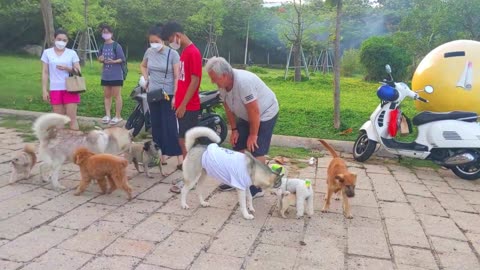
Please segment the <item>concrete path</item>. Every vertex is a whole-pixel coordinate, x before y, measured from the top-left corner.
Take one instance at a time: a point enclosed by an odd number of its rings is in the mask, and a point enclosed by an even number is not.
[[[245,221],[239,213],[236,192],[219,192],[214,181],[209,182],[208,194],[209,208],[200,207],[194,190],[189,197],[190,210],[180,210],[179,196],[169,192],[170,182],[182,176],[177,172],[163,179],[156,169],[151,180],[129,167],[130,182],[134,189],[134,199],[128,202],[124,193],[119,190],[110,195],[100,195],[98,186],[92,184],[82,196],[73,196],[73,190],[79,182],[78,167],[72,164],[63,166],[60,182],[69,188],[61,192],[53,191],[51,185],[40,181],[36,165],[32,178],[8,185],[11,170],[8,163],[15,152],[24,146],[16,131],[0,128],[0,269],[140,269],[144,270],[175,269],[367,269],[480,269],[480,181],[470,182],[459,179],[447,171],[436,172],[429,169],[412,170],[379,160],[364,164],[349,162],[351,170],[358,173],[356,197],[351,200],[354,219],[346,220],[341,213],[341,202],[334,200],[330,214],[320,212],[324,197],[326,168],[330,160],[329,155],[318,159],[318,164],[301,169],[290,167],[290,176],[315,180],[315,213],[312,218],[296,219],[294,208],[286,219],[280,218],[275,207],[275,197],[269,194],[254,200],[255,220]],[[174,165],[172,160],[166,170],[172,172]]]

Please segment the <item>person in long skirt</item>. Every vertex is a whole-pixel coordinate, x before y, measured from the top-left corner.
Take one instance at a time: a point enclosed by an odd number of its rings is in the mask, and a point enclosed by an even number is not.
[[[153,140],[160,148],[162,152],[161,162],[165,165],[167,157],[177,157],[177,166],[181,165],[183,161],[182,152],[178,140],[178,123],[173,105],[174,103],[174,96],[177,89],[177,84],[180,71],[180,58],[178,53],[174,50],[166,46],[160,36],[161,30],[161,26],[158,25],[151,28],[148,35],[150,46],[146,51],[142,62],[140,66],[142,74],[146,81],[146,86],[147,92],[159,91],[163,90],[170,98],[154,102],[149,102],[150,114],[151,114],[152,134]]]

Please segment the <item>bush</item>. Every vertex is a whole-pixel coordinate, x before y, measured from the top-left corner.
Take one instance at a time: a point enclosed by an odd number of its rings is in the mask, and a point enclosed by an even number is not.
[[[370,81],[373,80],[382,80],[386,78],[385,65],[388,64],[392,67],[392,75],[396,81],[404,80],[407,73],[407,69],[410,63],[410,58],[407,52],[403,49],[393,45],[393,40],[389,37],[371,37],[363,42],[360,51],[360,61],[366,69],[367,75],[365,79]]]
[[[362,74],[364,73],[364,69],[361,63],[360,62],[360,51],[357,49],[350,49],[345,51],[342,57],[341,64],[341,74],[342,76],[351,77],[356,74]]]

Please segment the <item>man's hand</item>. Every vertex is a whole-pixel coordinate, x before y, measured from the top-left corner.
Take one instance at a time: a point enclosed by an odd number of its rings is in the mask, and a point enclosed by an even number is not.
[[[176,114],[177,118],[183,118],[184,115],[186,111],[186,105],[180,105],[179,108],[176,109]]]
[[[258,136],[256,135],[249,135],[247,141],[247,148],[249,151],[253,153],[255,150],[255,149],[259,148],[258,144],[257,143]]]
[[[174,94],[171,100],[171,106],[172,110],[175,110],[175,96]]]
[[[230,141],[231,144],[234,148],[237,143],[239,137],[239,133],[238,130],[234,130],[231,132]]]

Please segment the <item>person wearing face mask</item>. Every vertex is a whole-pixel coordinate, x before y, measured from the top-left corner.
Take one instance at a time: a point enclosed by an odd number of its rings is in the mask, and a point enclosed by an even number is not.
[[[43,100],[50,103],[52,106],[53,112],[60,114],[67,115],[71,120],[70,125],[70,129],[78,130],[77,115],[77,106],[80,102],[80,95],[77,93],[71,93],[66,90],[66,80],[69,76],[69,73],[73,73],[74,69],[79,72],[81,71],[77,53],[73,50],[66,48],[68,41],[68,37],[66,32],[62,30],[57,30],[54,34],[54,47],[44,50],[44,51],[41,57],[42,65],[42,86]]]
[[[122,121],[121,112],[123,104],[121,93],[122,86],[125,78],[122,69],[122,65],[126,60],[123,50],[120,44],[112,39],[113,37],[113,31],[111,27],[107,25],[102,25],[101,27],[102,37],[105,41],[99,50],[98,61],[104,64],[103,65],[101,84],[104,89],[104,97],[105,115],[102,119],[102,123],[114,125]],[[111,118],[112,98],[115,98],[115,117]]]
[[[185,145],[185,134],[187,130],[196,126],[200,115],[200,106],[199,89],[201,81],[202,71],[202,57],[199,50],[188,37],[184,32],[182,26],[176,22],[169,22],[163,27],[161,35],[162,40],[168,41],[171,48],[175,50],[182,49],[180,60],[180,73],[178,81],[178,89],[175,94],[174,106],[176,110],[176,115],[178,119],[179,142],[184,159],[187,153]],[[171,192],[180,193],[184,181],[180,181],[170,189]],[[177,168],[181,169],[181,165]]]
[[[153,141],[160,147],[162,153],[161,162],[165,165],[167,157],[177,156],[177,165],[182,164],[183,159],[181,149],[178,140],[177,120],[173,104],[178,83],[178,78],[180,70],[180,56],[176,51],[166,46],[161,38],[161,25],[155,25],[149,31],[148,36],[150,47],[146,51],[142,62],[140,66],[141,72],[146,81],[146,88],[148,92],[159,91],[163,90],[169,96],[169,100],[164,99],[154,102],[149,102],[149,106],[151,118],[152,132]]]
[[[216,84],[220,90],[220,95],[224,101],[224,107],[232,132],[230,138],[230,142],[234,150],[242,152],[248,150],[256,159],[265,164],[266,160],[265,155],[268,154],[274,127],[278,116],[279,105],[274,92],[254,73],[244,70],[233,69],[229,63],[222,57],[212,57],[206,63],[205,68],[212,82]],[[251,186],[250,190],[253,197],[259,197],[264,194],[261,189]],[[227,185],[221,185],[220,190],[229,190],[234,188]]]

